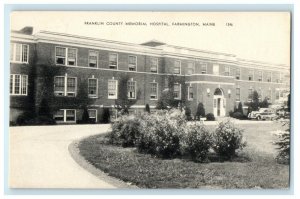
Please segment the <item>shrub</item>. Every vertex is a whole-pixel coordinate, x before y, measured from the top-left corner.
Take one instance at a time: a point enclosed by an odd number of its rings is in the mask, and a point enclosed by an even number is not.
[[[224,122],[220,122],[218,126],[213,134],[213,139],[214,141],[213,148],[218,155],[222,158],[227,159],[231,159],[236,156],[236,151],[237,149],[241,150],[246,146],[246,142],[243,139],[242,130],[234,126],[234,124],[228,120],[228,121]]]
[[[134,116],[121,116],[117,120],[116,119],[112,125],[112,131],[109,136],[110,143],[118,145],[122,145],[124,147],[132,147],[136,145],[136,142],[140,134],[139,131],[140,122],[138,118]]]
[[[199,103],[197,108],[196,117],[198,119],[201,117],[205,117],[205,111],[203,103]]]
[[[206,120],[209,121],[215,121],[215,118],[213,113],[208,113],[206,116]]]
[[[149,113],[150,113],[150,108],[149,104],[146,104],[145,109],[146,112]]]
[[[238,107],[236,111],[236,112],[240,112],[243,116],[244,115],[243,111],[243,107],[241,102],[239,102]]]
[[[187,121],[191,121],[192,119],[191,109],[189,107],[185,107],[185,116]]]
[[[102,119],[102,123],[109,123],[110,121],[110,112],[109,108],[104,108],[103,111]]]
[[[82,124],[86,124],[90,123],[90,120],[88,111],[86,107],[83,108],[83,113],[82,118],[80,122]]]
[[[37,116],[31,112],[25,112],[19,116],[16,121],[16,124],[19,125],[52,125],[56,124],[56,121],[52,118],[48,116],[43,115],[39,116]]]
[[[185,119],[183,115],[177,110],[173,110],[168,113],[162,114],[159,113],[147,116],[144,116],[145,118],[141,120],[140,130],[141,134],[137,146],[139,151],[147,153],[154,155],[158,157],[167,158],[173,158],[177,157],[182,154],[182,147],[184,139],[183,138],[185,134],[186,130]]]
[[[279,163],[288,164],[289,164],[290,160],[290,132],[288,131],[282,131],[278,136],[279,140],[274,143],[277,145],[277,150],[278,148],[279,152],[276,157],[276,159]]]
[[[21,115],[20,115],[17,117],[16,122],[17,125],[27,125],[32,123],[30,121],[35,120],[33,119],[37,116],[32,112],[28,111],[23,112]]]
[[[231,117],[238,119],[244,119],[245,118],[243,114],[240,112],[236,112],[232,113]]]
[[[196,124],[192,124],[189,128],[188,133],[186,137],[186,150],[193,160],[197,162],[204,162],[208,160],[208,152],[212,145],[212,137],[208,130],[203,127],[202,125]]]

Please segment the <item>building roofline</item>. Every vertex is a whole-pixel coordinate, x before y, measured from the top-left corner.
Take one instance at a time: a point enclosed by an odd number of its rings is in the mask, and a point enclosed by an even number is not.
[[[147,49],[156,51],[159,54],[163,55],[168,52],[165,48],[172,48],[176,50],[184,50],[197,53],[203,53],[207,54],[209,59],[209,54],[216,56],[222,56],[222,59],[226,59],[227,56],[228,61],[235,62],[238,64],[255,65],[260,66],[264,65],[273,68],[278,68],[289,69],[289,66],[284,64],[280,64],[260,61],[240,58],[234,54],[218,52],[198,49],[179,46],[173,45],[169,45],[162,42],[156,40],[152,40],[145,42],[141,44],[137,44],[128,42],[124,42],[112,40],[100,39],[99,38],[83,36],[56,32],[41,30],[33,35],[29,35],[21,31],[25,28],[21,30],[11,30],[12,35],[14,35],[19,38],[23,36],[27,39],[31,39],[37,42],[39,38],[44,34],[71,38],[85,40],[88,42],[93,41],[105,43],[110,44],[123,46],[127,47]],[[198,55],[194,54],[188,55],[187,53],[177,52],[175,53],[183,56],[187,56],[189,57],[191,56],[200,57],[204,55]],[[162,45],[154,46],[145,45],[143,44],[148,43],[152,41],[158,42]]]

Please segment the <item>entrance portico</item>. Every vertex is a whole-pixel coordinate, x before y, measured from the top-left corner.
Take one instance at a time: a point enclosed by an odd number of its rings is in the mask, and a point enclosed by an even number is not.
[[[225,99],[223,90],[220,88],[216,88],[214,93],[213,100],[213,111],[215,116],[218,117],[224,117],[226,113],[226,99]]]

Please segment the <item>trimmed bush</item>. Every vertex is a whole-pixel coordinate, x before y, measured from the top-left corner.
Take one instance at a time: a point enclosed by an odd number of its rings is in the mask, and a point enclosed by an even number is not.
[[[199,119],[201,117],[205,117],[205,109],[203,103],[200,102],[197,107],[196,118]]]
[[[148,153],[158,157],[167,158],[174,158],[180,156],[182,153],[182,147],[184,139],[183,140],[186,130],[186,124],[184,116],[179,110],[168,112],[163,115],[159,113],[151,116],[145,116],[145,118],[141,120],[140,131],[142,132],[137,145],[138,151]]]
[[[215,118],[213,113],[208,113],[206,116],[206,120],[209,121],[215,121]]]
[[[123,117],[119,117],[117,120],[116,119],[112,125],[112,131],[109,136],[110,143],[123,146],[124,147],[132,147],[136,145],[136,142],[140,134],[139,128],[140,124],[140,123],[139,119],[134,116],[121,116]]]
[[[207,162],[208,160],[208,152],[212,145],[212,137],[208,130],[203,127],[202,125],[196,124],[192,124],[189,128],[188,135],[187,133],[186,140],[186,145],[187,143],[186,150],[187,152],[195,162]]]
[[[150,108],[149,104],[146,104],[145,109],[146,112],[149,113],[150,113]]]
[[[279,152],[276,157],[276,160],[280,163],[285,164],[289,164],[290,160],[290,132],[288,131],[282,131],[278,136],[278,141],[275,142],[276,146],[277,144],[277,150],[278,148]]]
[[[218,126],[213,134],[213,139],[214,141],[213,148],[218,155],[223,158],[227,159],[231,159],[236,156],[236,150],[241,150],[246,146],[246,142],[243,139],[242,130],[234,126],[234,124],[228,120],[228,121],[224,122],[220,122]]]
[[[246,117],[240,112],[235,112],[233,113],[232,113],[231,117],[238,119],[243,119]]]
[[[191,109],[189,107],[185,107],[185,116],[187,121],[191,121],[193,119],[192,116]]]

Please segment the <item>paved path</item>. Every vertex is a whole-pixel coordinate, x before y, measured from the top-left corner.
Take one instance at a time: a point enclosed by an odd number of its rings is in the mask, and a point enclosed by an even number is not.
[[[62,125],[64,126],[26,127],[10,127],[10,163],[9,184],[11,188],[106,188],[116,188],[115,186],[98,178],[81,167],[76,163],[70,155],[68,149],[69,144],[75,140],[88,136],[101,133],[105,133],[109,129],[109,125],[92,125],[88,126],[84,125]]]

